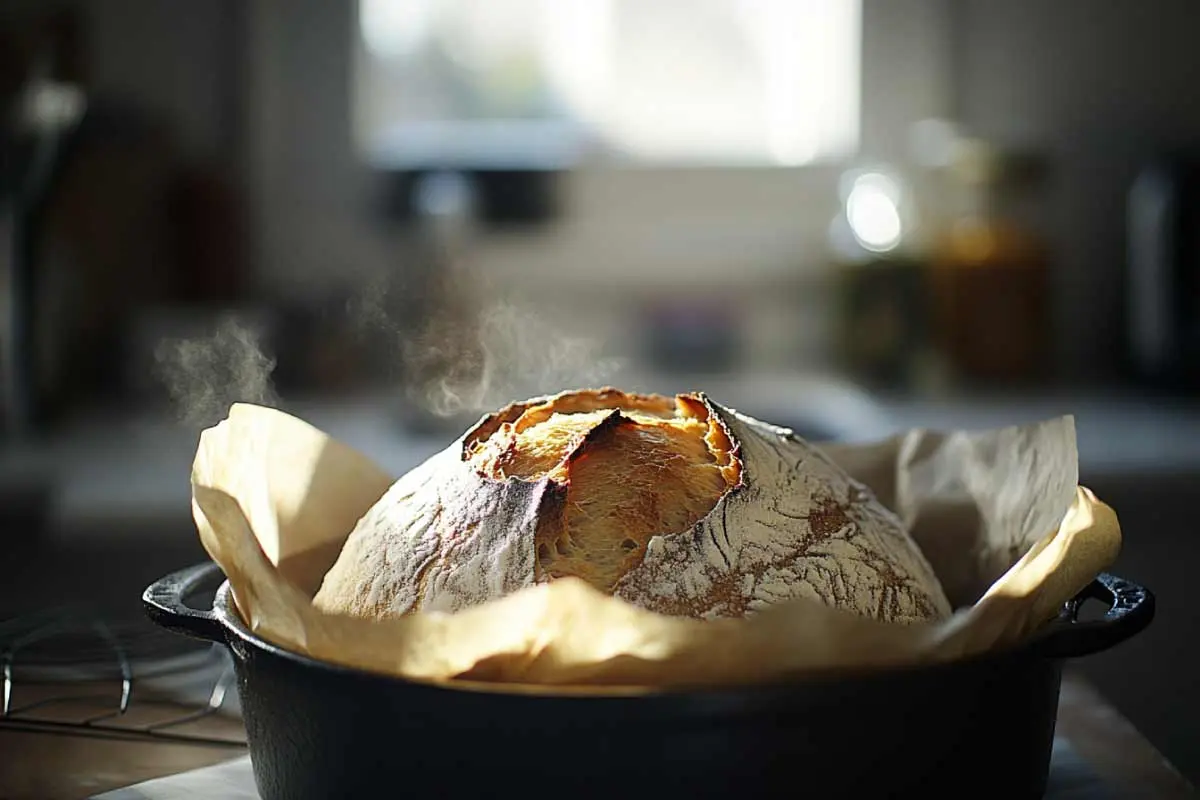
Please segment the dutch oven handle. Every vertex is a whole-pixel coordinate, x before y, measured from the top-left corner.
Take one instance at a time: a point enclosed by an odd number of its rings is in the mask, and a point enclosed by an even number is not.
[[[169,630],[196,638],[216,642],[224,642],[223,626],[212,611],[193,608],[186,603],[186,598],[198,590],[216,583],[224,576],[220,568],[215,562],[206,562],[170,574],[152,583],[143,593],[142,601],[147,614],[153,622]]]
[[[1073,658],[1088,655],[1108,649],[1133,636],[1146,628],[1154,617],[1155,603],[1152,593],[1144,587],[1131,581],[1102,572],[1093,582],[1066,604],[1063,611],[1034,645],[1038,652],[1050,658]],[[1079,621],[1078,616],[1081,607],[1089,598],[1107,602],[1108,608],[1103,617],[1095,620]]]

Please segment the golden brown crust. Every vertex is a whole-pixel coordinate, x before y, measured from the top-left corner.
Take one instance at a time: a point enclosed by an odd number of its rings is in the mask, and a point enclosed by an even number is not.
[[[484,476],[493,480],[548,480],[551,484],[539,512],[536,539],[535,579],[541,581],[570,575],[582,578],[600,590],[610,593],[621,577],[641,562],[651,537],[685,532],[710,511],[722,495],[740,480],[740,465],[728,436],[697,397],[629,394],[609,388],[592,392],[566,393],[542,401],[511,405],[469,434],[464,459]]]
[[[679,395],[674,398],[662,395],[624,392],[611,386],[593,390],[565,391],[557,394],[512,403],[493,413],[486,415],[463,436],[464,459],[473,447],[492,436],[504,423],[514,422],[527,412],[533,412],[535,420],[547,409],[561,413],[582,413],[611,409],[637,411],[664,416],[671,416],[678,410],[681,415],[707,417],[707,410],[697,395]]]

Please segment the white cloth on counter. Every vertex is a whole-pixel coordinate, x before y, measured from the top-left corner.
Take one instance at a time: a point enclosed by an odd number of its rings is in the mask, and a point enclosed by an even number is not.
[[[210,800],[261,800],[255,785],[249,754],[226,762],[186,772],[154,779],[94,796],[91,800]]]

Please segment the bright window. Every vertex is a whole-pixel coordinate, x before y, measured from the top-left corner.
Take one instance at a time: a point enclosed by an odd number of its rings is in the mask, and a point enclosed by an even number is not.
[[[396,167],[430,164],[547,166],[579,163],[794,166],[849,155],[858,147],[860,97],[860,0],[360,0],[354,93],[354,128],[359,151],[371,163]]]

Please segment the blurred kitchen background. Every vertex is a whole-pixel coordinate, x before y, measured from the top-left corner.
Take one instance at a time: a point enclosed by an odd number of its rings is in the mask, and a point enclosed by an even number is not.
[[[279,404],[402,472],[444,445],[483,409],[537,393],[602,381],[644,390],[706,389],[719,400],[819,439],[871,440],[909,426],[992,427],[1071,412],[1077,416],[1082,480],[1119,511],[1127,542],[1115,571],[1151,586],[1161,607],[1148,634],[1083,664],[1084,672],[1193,780],[1200,778],[1198,536],[1192,504],[1200,488],[1200,56],[1200,6],[1193,1],[860,0],[488,0],[209,0],[205,2],[4,0],[0,20],[0,621],[62,606],[91,608],[125,624],[148,580],[204,558],[190,521],[188,471],[198,432],[239,399]]]

